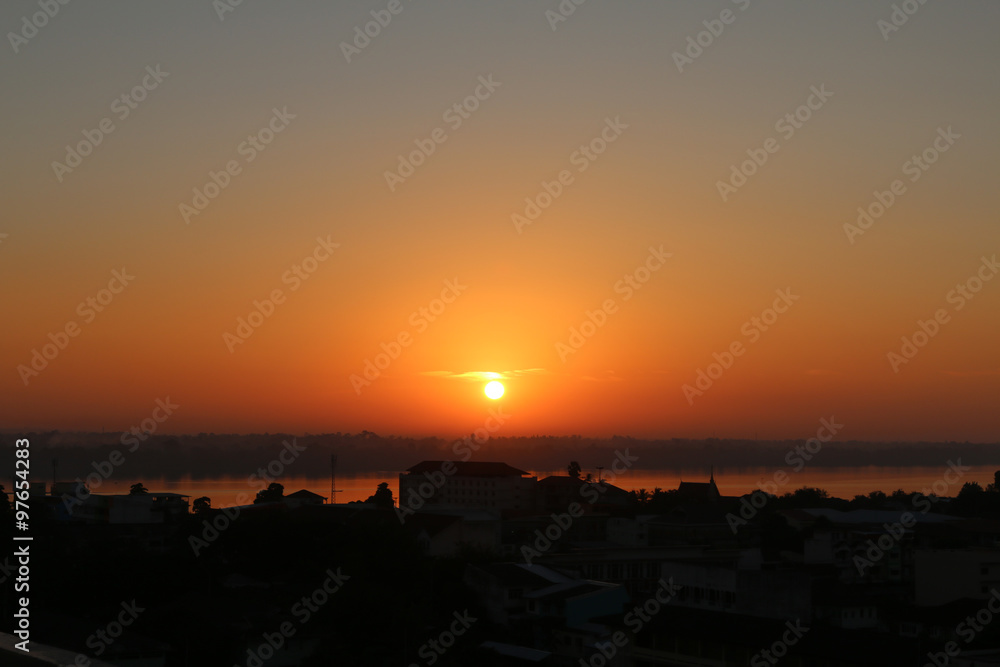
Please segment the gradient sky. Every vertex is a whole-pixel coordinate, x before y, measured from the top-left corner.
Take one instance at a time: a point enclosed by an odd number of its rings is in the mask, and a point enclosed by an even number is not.
[[[10,37],[39,4],[17,0],[0,7],[2,159],[0,421],[6,428],[125,429],[152,415],[158,398],[180,405],[159,428],[164,432],[369,431],[410,435],[465,433],[483,425],[491,407],[510,415],[501,433],[709,437],[810,437],[823,417],[836,416],[845,439],[1000,440],[1000,280],[989,282],[959,311],[947,295],[1000,249],[996,188],[1000,106],[1000,4],[987,0],[925,4],[886,40],[877,22],[891,20],[893,2],[589,0],[553,30],[547,15],[559,2],[410,1],[349,64],[340,46],[389,1],[269,3],[247,0],[221,19],[210,2],[69,3],[15,51]],[[276,288],[287,300],[232,353],[223,336]],[[232,159],[242,171],[188,224],[178,208]],[[949,319],[910,362],[894,370],[887,356],[940,308]],[[448,139],[392,192],[384,175],[438,127]],[[725,202],[717,184],[771,136],[780,148]],[[850,242],[844,228],[897,178],[907,189],[874,225]],[[556,346],[609,298],[619,307],[580,349],[562,360]],[[511,219],[565,169],[574,179],[534,223],[518,230]],[[700,397],[686,399],[683,388],[737,340],[746,350]],[[60,182],[53,167],[105,117],[115,129]],[[403,331],[413,340],[359,395],[350,379]],[[72,321],[80,331],[27,385],[18,369]],[[575,150],[599,136],[609,117],[628,126],[583,173],[571,160]],[[276,107],[296,116],[250,163],[237,147],[270,121]],[[949,127],[960,137],[913,183],[903,165]],[[672,255],[628,301],[614,285],[646,261],[651,245]],[[501,85],[455,130],[442,115],[490,76]],[[743,327],[771,305],[779,288],[801,298],[753,343]],[[735,19],[681,72],[674,58],[725,9]],[[834,94],[788,139],[774,125],[822,86]],[[340,245],[297,290],[282,276],[315,249],[319,237]],[[77,309],[123,268],[136,278],[90,321]],[[169,73],[123,120],[111,104],[142,81],[148,66]],[[424,331],[410,318],[454,280],[467,287]],[[502,374],[508,393],[496,404],[482,394],[484,371]]]

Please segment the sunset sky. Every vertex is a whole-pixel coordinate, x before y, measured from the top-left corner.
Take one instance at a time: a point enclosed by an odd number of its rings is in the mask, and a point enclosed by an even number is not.
[[[837,417],[843,439],[1000,441],[1000,265],[1000,206],[997,199],[1000,101],[1000,4],[987,0],[907,5],[910,16],[890,2],[589,0],[563,18],[558,1],[506,2],[480,0],[269,3],[247,0],[235,7],[206,1],[67,4],[44,18],[38,2],[15,0],[0,6],[2,151],[0,426],[17,429],[124,430],[152,415],[160,398],[178,406],[158,428],[171,433],[372,431],[417,436],[469,433],[502,408],[502,435],[554,434],[790,438],[811,437],[821,418]],[[708,384],[698,377],[734,346],[743,351]],[[507,392],[496,402],[482,393],[489,373],[497,373]],[[856,228],[860,208],[876,211],[895,199],[866,229]],[[375,358],[402,338],[396,359]],[[369,360],[384,367],[361,383]],[[263,321],[242,332],[239,318]]]

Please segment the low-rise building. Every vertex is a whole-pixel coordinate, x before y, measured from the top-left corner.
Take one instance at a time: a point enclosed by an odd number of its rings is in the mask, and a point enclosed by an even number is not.
[[[456,508],[485,509],[497,511],[531,509],[534,503],[534,486],[538,479],[527,472],[499,462],[423,461],[399,475],[399,505],[415,508],[425,505]]]

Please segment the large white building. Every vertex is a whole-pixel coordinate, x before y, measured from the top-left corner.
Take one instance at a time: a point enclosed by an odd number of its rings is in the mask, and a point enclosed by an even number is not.
[[[399,503],[401,507],[410,507],[416,509],[421,499],[427,506],[495,510],[511,510],[532,509],[534,501],[534,488],[537,478],[524,471],[504,463],[496,462],[424,461],[399,474]]]

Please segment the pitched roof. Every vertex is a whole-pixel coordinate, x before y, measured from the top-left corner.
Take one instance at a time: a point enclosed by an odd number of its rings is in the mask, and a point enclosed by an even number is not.
[[[303,499],[307,500],[318,499],[325,501],[326,498],[308,490],[304,489],[288,494],[284,497],[289,498]]]
[[[519,477],[531,474],[504,463],[500,462],[472,462],[452,461],[451,464],[455,466],[455,475],[477,477],[502,477],[515,476]],[[420,474],[426,472],[440,471],[445,461],[431,461],[422,462],[408,469],[408,474]]]
[[[713,478],[708,482],[680,482],[676,492],[679,498],[705,500],[718,498],[720,494]]]
[[[681,481],[678,488],[678,492],[699,492],[703,493],[707,491],[712,487],[712,483],[700,482],[687,482]]]

